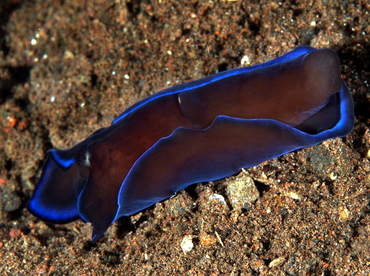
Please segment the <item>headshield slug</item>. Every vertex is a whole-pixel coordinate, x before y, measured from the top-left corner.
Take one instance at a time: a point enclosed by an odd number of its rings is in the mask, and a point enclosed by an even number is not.
[[[339,58],[333,50],[299,47],[294,50],[271,61],[253,66],[234,69],[166,89],[138,102],[116,118],[110,126],[99,130],[70,149],[48,151],[42,174],[28,206],[32,214],[49,223],[66,223],[79,219],[92,223],[94,230],[93,241],[97,240],[115,220],[123,216],[129,216],[173,195],[180,190],[194,183],[216,180],[235,174],[243,168],[248,168],[291,151],[320,143],[326,139],[345,136],[351,131],[354,121],[352,97],[340,74]]]

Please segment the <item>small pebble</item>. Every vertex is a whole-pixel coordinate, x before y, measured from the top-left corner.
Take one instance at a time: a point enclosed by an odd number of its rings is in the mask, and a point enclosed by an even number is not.
[[[269,266],[270,268],[278,266],[285,262],[285,258],[283,257],[279,257],[275,259],[270,262]]]
[[[4,207],[4,211],[7,212],[11,212],[17,210],[21,207],[21,203],[22,203],[20,198],[14,191],[13,193],[7,194],[4,195],[2,200],[5,202]]]
[[[191,235],[187,235],[185,236],[184,236],[181,242],[181,245],[180,245],[184,253],[186,253],[190,252],[193,248],[194,244],[193,243],[193,236]]]
[[[297,200],[301,200],[302,196],[301,198],[301,195],[295,192],[290,191],[290,192],[285,193],[285,195],[293,199]]]
[[[339,213],[341,219],[344,220],[348,219],[349,215],[349,213],[348,209],[344,206],[340,206],[338,209]]]
[[[215,235],[212,235],[205,232],[201,232],[199,236],[199,241],[200,245],[204,246],[208,246],[216,244],[218,241]]]
[[[216,194],[211,195],[209,196],[209,200],[216,200],[220,202],[224,205],[228,205],[227,204],[224,197],[222,195]]]
[[[230,203],[234,209],[239,210],[243,209],[248,204],[254,203],[259,197],[259,192],[256,187],[252,178],[248,176],[244,175],[239,175],[236,179],[231,181],[227,185],[226,191],[230,201]]]

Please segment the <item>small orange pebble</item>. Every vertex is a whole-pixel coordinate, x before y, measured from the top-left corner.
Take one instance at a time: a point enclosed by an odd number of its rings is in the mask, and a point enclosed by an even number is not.
[[[202,246],[208,246],[213,245],[217,243],[217,238],[216,240],[215,236],[208,234],[204,232],[202,232],[199,237],[199,241]]]
[[[12,227],[9,233],[9,234],[12,240],[13,238],[14,240],[19,238],[22,234],[22,233],[20,229],[13,228]]]
[[[14,127],[16,125],[17,121],[13,116],[7,116],[6,118],[7,120],[7,124],[5,124],[9,127]]]
[[[2,177],[0,175],[0,187],[4,185],[6,182],[6,180]]]
[[[19,123],[19,129],[21,130],[25,130],[27,127],[27,123],[24,121],[23,121]]]
[[[329,263],[326,263],[321,267],[325,268],[329,267]]]

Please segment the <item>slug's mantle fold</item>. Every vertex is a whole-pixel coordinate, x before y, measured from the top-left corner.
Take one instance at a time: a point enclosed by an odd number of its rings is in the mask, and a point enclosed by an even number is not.
[[[287,54],[262,64],[225,71],[208,77],[166,89],[138,102],[115,119],[111,126],[99,130],[70,149],[48,151],[42,174],[28,206],[31,213],[48,223],[66,223],[79,219],[92,223],[94,230],[93,241],[97,240],[118,217],[131,215],[173,195],[180,190],[194,183],[216,180],[235,174],[243,168],[248,168],[291,151],[320,143],[326,139],[345,136],[352,130],[354,121],[352,97],[345,83],[341,78],[339,59],[334,51],[327,49],[316,49],[309,47],[299,47]]]

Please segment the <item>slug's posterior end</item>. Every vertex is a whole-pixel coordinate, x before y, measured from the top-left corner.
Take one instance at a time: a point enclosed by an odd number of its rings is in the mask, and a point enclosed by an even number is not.
[[[78,168],[77,164],[73,163],[69,165],[69,169],[65,171],[54,160],[51,156],[49,152],[43,168],[43,173],[28,204],[29,211],[37,217],[46,222],[51,223],[67,223],[75,220],[80,217],[76,204],[79,191],[84,184],[85,180],[78,177]],[[51,151],[55,153],[57,151]]]

